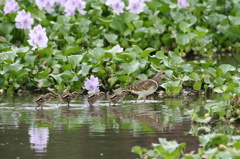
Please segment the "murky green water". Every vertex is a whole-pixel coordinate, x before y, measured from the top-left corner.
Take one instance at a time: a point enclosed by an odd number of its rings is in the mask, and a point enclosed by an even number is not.
[[[11,97],[7,98],[2,96],[0,102],[0,158],[8,159],[9,158],[52,158],[50,159],[69,158],[98,159],[98,158],[111,159],[130,159],[139,157],[131,152],[131,148],[136,145],[147,148],[151,148],[151,143],[158,143],[158,138],[161,137],[170,140],[176,140],[179,142],[187,142],[188,146],[186,151],[197,150],[198,144],[198,139],[190,134],[186,135],[191,128],[191,121],[185,110],[201,106],[203,102],[201,98],[194,100],[192,98],[186,99],[159,99],[142,103],[142,101],[136,103],[128,98],[116,106],[109,106],[108,100],[104,100],[94,107],[89,107],[81,97],[71,103],[70,108],[63,104],[56,105],[57,100],[53,100],[44,106],[43,110],[39,109],[35,110],[35,106],[33,100],[34,96],[22,97]]]

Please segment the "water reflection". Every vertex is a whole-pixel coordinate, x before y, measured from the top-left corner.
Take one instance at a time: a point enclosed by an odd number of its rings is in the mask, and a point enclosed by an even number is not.
[[[49,131],[48,127],[30,127],[28,131],[28,133],[30,136],[30,148],[35,150],[35,152],[40,153],[46,153],[47,151],[47,147],[49,136]]]

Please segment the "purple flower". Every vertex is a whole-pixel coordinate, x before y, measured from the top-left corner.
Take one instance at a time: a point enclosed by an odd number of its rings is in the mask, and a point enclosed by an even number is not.
[[[46,35],[45,28],[41,28],[43,27],[40,25],[37,26],[32,29],[34,30],[30,30],[29,37],[30,37],[30,41],[29,39],[28,42],[32,47],[33,45],[33,50],[37,48],[37,47],[41,48],[45,48],[47,47],[48,39]]]
[[[99,88],[100,85],[99,84],[98,77],[94,77],[92,74],[89,80],[87,77],[86,80],[85,80],[83,89],[84,89],[88,90],[88,94],[95,93],[99,92],[100,91]]]
[[[117,14],[118,16],[119,14],[125,12],[123,10],[125,6],[125,4],[120,0],[107,0],[105,4],[108,6],[110,6],[113,10],[113,12]]]
[[[6,14],[10,14],[16,12],[18,9],[19,11],[19,8],[18,3],[14,0],[7,0],[5,1],[4,12],[5,16]]]
[[[112,50],[116,50],[116,52],[121,53],[119,52],[123,52],[123,47],[122,49],[120,45],[117,45],[113,47]]]
[[[65,3],[66,4],[68,0],[55,0],[56,4],[58,4],[62,7],[65,7]]]
[[[185,8],[189,7],[189,4],[187,0],[178,0],[178,7],[181,8]]]
[[[68,0],[66,4],[65,5],[65,10],[66,14],[65,14],[66,16],[73,15],[75,14],[75,10],[78,10],[79,13],[83,15],[86,14],[86,10],[85,12],[84,10],[86,6],[86,2],[81,0]]]
[[[31,15],[28,11],[26,14],[25,10],[21,10],[23,11],[19,11],[18,14],[15,19],[16,23],[16,28],[21,29],[31,29],[31,25],[33,25],[34,21],[32,17],[31,19]]]
[[[30,127],[28,131],[28,133],[30,137],[30,139],[31,149],[35,149],[36,152],[46,152],[47,150],[47,148],[46,150],[48,142],[49,134],[49,129],[46,127],[40,127],[38,128]]]
[[[129,4],[127,8],[125,8],[131,12],[131,13],[138,14],[144,11],[145,4],[143,0],[129,0]]]
[[[53,7],[55,3],[55,0],[35,0],[36,3],[39,9],[42,10],[44,8],[48,13],[52,13],[54,11]]]

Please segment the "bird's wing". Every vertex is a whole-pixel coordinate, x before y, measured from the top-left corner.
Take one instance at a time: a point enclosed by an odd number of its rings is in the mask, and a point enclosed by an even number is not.
[[[138,91],[147,90],[151,87],[158,87],[158,85],[156,81],[149,79],[148,80],[140,81],[136,83],[130,85],[124,88],[124,90],[131,91],[131,90]]]

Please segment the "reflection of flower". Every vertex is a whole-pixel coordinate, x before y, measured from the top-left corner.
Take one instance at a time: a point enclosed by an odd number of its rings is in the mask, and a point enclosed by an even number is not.
[[[109,6],[114,10],[112,11],[118,15],[121,13],[123,13],[123,8],[124,10],[125,4],[120,0],[107,0],[105,4],[108,6]]]
[[[55,10],[53,9],[55,2],[55,0],[35,0],[36,4],[41,11],[43,8],[49,13],[51,13]]]
[[[184,8],[189,7],[189,4],[187,0],[178,0],[178,4],[179,8]]]
[[[88,90],[88,94],[95,93],[99,92],[100,91],[99,88],[100,85],[99,84],[98,77],[94,77],[92,74],[89,80],[87,77],[84,83],[84,87],[83,88],[87,90]]]
[[[82,10],[85,9],[86,5],[86,2],[81,0],[68,0],[65,5],[65,11],[67,16],[72,15],[76,14],[75,13],[76,8],[77,9],[79,13],[83,15],[86,14],[86,11]]]
[[[32,47],[33,45],[33,49],[36,49],[37,47],[41,48],[45,48],[47,47],[48,39],[46,35],[45,28],[41,28],[43,27],[40,25],[37,26],[32,29],[34,30],[30,30],[29,37],[30,35],[30,40],[28,40],[28,42]]]
[[[120,45],[117,45],[113,47],[112,50],[116,50],[116,52],[121,53],[119,52],[123,52],[123,47],[122,49]]]
[[[18,3],[14,0],[7,0],[5,1],[4,12],[5,16],[6,14],[10,14],[16,12],[18,9],[19,11],[19,8]]]
[[[36,152],[45,152],[48,150],[46,150],[48,142],[49,134],[49,129],[46,127],[41,127],[33,128],[35,127],[30,127],[28,133],[30,135],[30,139],[31,149],[35,149]]]
[[[18,14],[15,19],[16,23],[16,28],[21,29],[31,29],[31,25],[35,22],[34,21],[31,17],[30,13],[29,12],[25,12],[25,10],[21,10],[23,11],[18,12]]]
[[[126,9],[130,11],[132,13],[138,14],[142,12],[143,12],[145,5],[144,1],[140,0],[129,0],[129,4],[127,8]]]

